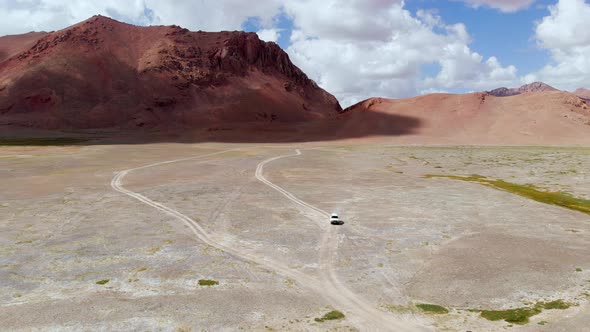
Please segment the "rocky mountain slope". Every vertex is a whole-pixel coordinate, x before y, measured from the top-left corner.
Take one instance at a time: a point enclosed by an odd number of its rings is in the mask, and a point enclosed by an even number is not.
[[[0,63],[18,54],[31,48],[36,42],[47,34],[43,32],[30,32],[30,33],[19,35],[13,35],[0,37]]]
[[[215,128],[218,124],[237,123],[296,123],[333,117],[342,111],[336,99],[320,88],[289,60],[288,56],[277,44],[262,42],[255,33],[235,32],[194,32],[175,26],[140,27],[126,24],[101,16],[97,16],[61,31],[46,33],[35,33],[0,38],[0,125],[11,125],[50,129],[60,129],[164,127]]]
[[[558,91],[558,90],[549,85],[542,82],[536,82],[524,85],[520,87],[516,88],[508,88],[504,87],[492,90],[485,93],[498,97],[504,97],[516,95],[524,93],[535,92],[554,91]]]

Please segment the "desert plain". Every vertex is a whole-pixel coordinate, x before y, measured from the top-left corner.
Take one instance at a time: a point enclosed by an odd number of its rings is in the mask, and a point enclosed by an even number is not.
[[[192,331],[246,330],[265,331],[353,331],[362,330],[427,331],[579,331],[589,324],[590,274],[590,216],[581,211],[536,200],[480,180],[491,179],[537,192],[563,193],[582,202],[590,197],[590,147],[497,146],[405,146],[346,141],[285,144],[175,143],[132,144],[84,143],[43,146],[26,145],[4,146],[0,149],[0,228],[0,324],[3,330],[20,331],[49,330],[93,331],[108,330]],[[330,226],[328,213],[337,212],[346,224]]]

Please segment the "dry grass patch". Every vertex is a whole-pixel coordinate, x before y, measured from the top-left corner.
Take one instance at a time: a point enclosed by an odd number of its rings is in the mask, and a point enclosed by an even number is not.
[[[500,180],[487,178],[479,175],[463,176],[427,174],[425,178],[444,178],[463,181],[476,183],[515,194],[524,197],[543,203],[554,205],[581,212],[590,215],[590,200],[575,197],[569,193],[558,191],[551,191],[539,188],[532,185],[523,185]]]

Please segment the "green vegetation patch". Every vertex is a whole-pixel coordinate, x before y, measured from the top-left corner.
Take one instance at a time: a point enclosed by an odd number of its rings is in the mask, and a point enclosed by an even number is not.
[[[420,309],[425,312],[435,314],[446,314],[449,312],[447,308],[438,305],[430,304],[416,304],[416,307]]]
[[[533,316],[537,315],[542,312],[542,308],[535,307],[531,308],[520,308],[504,310],[481,310],[480,316],[491,321],[496,321],[503,320],[510,323],[522,325],[529,323],[529,318]]]
[[[219,282],[214,280],[210,280],[202,279],[198,281],[198,284],[201,286],[212,286],[219,285]]]
[[[529,318],[539,314],[544,310],[557,310],[555,309],[563,310],[567,309],[573,305],[560,299],[549,302],[539,302],[532,307],[527,307],[504,310],[479,310],[481,317],[485,318],[491,321],[496,321],[503,320],[510,323],[522,325],[529,323]]]
[[[323,317],[313,319],[317,322],[323,322],[329,320],[337,320],[345,318],[345,316],[342,312],[335,310],[333,310],[323,316]]]
[[[100,280],[95,283],[99,285],[104,285],[108,283],[109,282],[111,281],[108,279],[102,279],[104,280]]]
[[[562,300],[556,300],[549,302],[541,303],[537,304],[541,306],[545,309],[551,310],[554,309],[564,310],[569,308],[573,305],[570,303],[566,302]]]
[[[79,138],[57,137],[48,137],[44,138],[40,137],[41,138],[0,138],[0,146],[59,146],[74,145],[86,142],[91,139]]]
[[[590,200],[575,197],[569,193],[558,191],[551,191],[538,188],[532,185],[524,185],[508,182],[501,180],[487,178],[479,175],[463,176],[427,174],[425,178],[445,178],[476,183],[515,194],[524,197],[543,203],[554,205],[581,212],[590,215]]]

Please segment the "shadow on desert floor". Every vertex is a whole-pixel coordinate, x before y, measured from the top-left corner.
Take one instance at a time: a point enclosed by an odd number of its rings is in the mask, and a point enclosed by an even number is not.
[[[274,122],[243,124],[235,124],[219,123],[200,128],[191,128],[184,126],[167,126],[163,128],[81,130],[70,130],[52,131],[18,127],[0,127],[0,146],[13,146],[36,145],[50,146],[65,145],[105,145],[159,143],[298,143],[355,139],[374,136],[401,136],[415,134],[417,129],[421,127],[422,122],[419,118],[377,112],[363,111],[342,114],[334,118],[306,123],[286,123]]]

